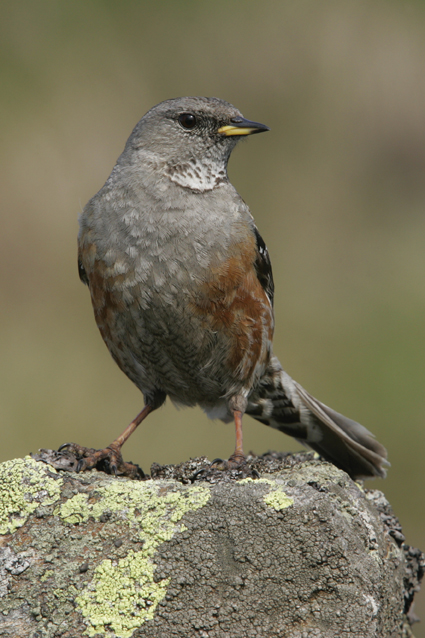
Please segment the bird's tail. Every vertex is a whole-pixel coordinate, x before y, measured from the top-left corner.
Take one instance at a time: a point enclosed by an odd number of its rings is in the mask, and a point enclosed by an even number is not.
[[[296,438],[345,471],[353,478],[364,478],[374,476],[385,477],[386,472],[383,466],[388,464],[386,450],[365,427],[328,407],[313,397],[288,375],[284,371],[276,357],[272,357],[268,370],[250,396],[246,413],[263,423]]]

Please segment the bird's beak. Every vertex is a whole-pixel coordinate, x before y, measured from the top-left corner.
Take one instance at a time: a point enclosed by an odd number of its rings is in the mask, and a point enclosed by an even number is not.
[[[240,117],[236,117],[231,120],[231,124],[222,126],[218,129],[218,133],[219,133],[225,136],[241,136],[253,134],[263,132],[270,130],[266,125],[248,120],[244,118]]]

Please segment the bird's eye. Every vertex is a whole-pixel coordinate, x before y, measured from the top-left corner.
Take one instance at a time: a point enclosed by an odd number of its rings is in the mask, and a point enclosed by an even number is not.
[[[193,114],[189,113],[182,113],[178,118],[178,120],[182,127],[186,129],[192,129],[196,126],[197,122],[196,118]]]

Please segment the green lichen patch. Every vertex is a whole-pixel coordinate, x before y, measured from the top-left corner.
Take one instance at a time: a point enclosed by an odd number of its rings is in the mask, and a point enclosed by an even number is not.
[[[56,515],[58,512],[65,522],[72,524],[76,524],[87,521],[90,514],[90,510],[88,504],[88,495],[80,493],[65,501],[58,509],[59,511],[54,510]]]
[[[34,460],[28,456],[22,459],[14,459],[0,464],[0,534],[2,535],[13,532],[24,524],[29,516],[33,512],[41,505],[50,505],[60,498],[60,491],[63,480],[52,478],[51,474],[56,474],[56,470]]]
[[[165,597],[169,579],[165,579],[156,583],[153,578],[154,574],[155,564],[143,551],[139,552],[130,551],[126,557],[115,564],[110,560],[103,561],[98,567],[90,587],[76,600],[83,615],[89,623],[87,633],[91,636],[110,629],[115,635],[123,638],[128,637],[147,620],[153,619],[156,608],[159,602]]]
[[[243,484],[251,483],[254,485],[261,484],[265,484],[269,485],[273,488],[263,497],[263,501],[268,505],[279,511],[285,509],[294,504],[294,500],[286,494],[279,483],[275,480],[266,478],[254,479],[248,477],[237,482],[238,485]]]
[[[294,500],[286,495],[286,493],[280,488],[275,490],[271,490],[268,494],[264,496],[264,502],[268,505],[272,507],[276,510],[282,510],[294,504]]]
[[[110,632],[121,638],[129,638],[137,627],[153,617],[158,603],[165,597],[169,579],[154,582],[155,564],[153,558],[159,545],[184,529],[179,523],[186,512],[202,508],[210,499],[210,489],[204,486],[176,486],[174,482],[126,483],[118,481],[95,490],[96,502],[89,502],[87,495],[77,494],[60,507],[60,516],[68,523],[84,521],[91,517],[97,520],[107,511],[110,515],[110,521],[121,520],[134,528],[143,544],[142,550],[137,552],[131,550],[126,557],[116,561],[104,560],[95,570],[92,581],[76,599],[79,608],[87,623],[87,633],[91,636]]]
[[[49,578],[55,574],[54,570],[46,570],[42,575],[40,578],[41,583],[42,582],[45,582]]]

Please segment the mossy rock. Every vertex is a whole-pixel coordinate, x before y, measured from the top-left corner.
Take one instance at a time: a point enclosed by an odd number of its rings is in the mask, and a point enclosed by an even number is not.
[[[260,636],[340,638],[344,636],[395,638],[412,635],[405,618],[424,568],[423,554],[408,547],[386,500],[379,491],[365,491],[340,470],[307,454],[291,457],[250,460],[262,477],[238,479],[225,473],[191,483],[186,479],[206,460],[194,460],[180,466],[153,467],[153,479],[137,482],[93,471],[85,474],[58,471],[29,457],[0,464],[0,635],[39,638],[88,636],[151,637],[247,638]]]

